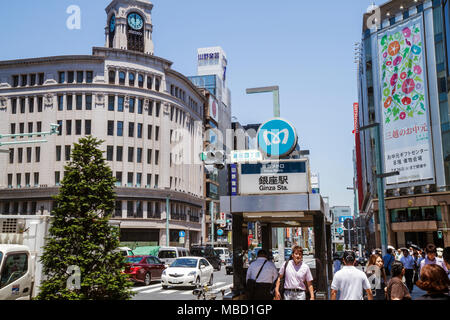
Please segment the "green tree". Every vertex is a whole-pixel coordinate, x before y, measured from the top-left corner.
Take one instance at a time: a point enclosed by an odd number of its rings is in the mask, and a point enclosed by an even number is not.
[[[107,223],[115,207],[114,179],[110,169],[103,158],[102,151],[98,148],[104,141],[89,136],[78,141],[74,146],[70,161],[65,167],[65,175],[58,195],[53,197],[57,204],[52,212],[52,221],[42,259],[44,276],[37,299],[50,300],[58,299],[83,300],[127,300],[132,297],[131,284],[125,275],[120,273],[124,267],[124,261],[121,254],[117,249],[119,245],[119,228]],[[81,272],[79,287],[70,272],[69,266],[77,266]],[[74,284],[77,288],[73,287],[67,284]]]

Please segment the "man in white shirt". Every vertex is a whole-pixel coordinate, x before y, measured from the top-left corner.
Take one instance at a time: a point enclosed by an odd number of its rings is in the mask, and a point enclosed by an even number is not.
[[[363,291],[365,290],[368,296],[368,300],[373,300],[373,297],[371,287],[366,275],[363,271],[357,269],[354,265],[356,257],[354,251],[346,251],[343,257],[344,267],[335,274],[331,286],[331,300],[336,300],[338,290],[340,294],[340,300],[363,300]]]
[[[253,297],[247,297],[251,300],[272,300],[273,298],[270,292],[273,284],[278,276],[278,272],[276,267],[273,262],[268,260],[268,256],[266,251],[262,249],[258,251],[257,258],[254,262],[251,263],[248,269],[246,277],[246,283],[249,279],[256,280],[255,288]]]

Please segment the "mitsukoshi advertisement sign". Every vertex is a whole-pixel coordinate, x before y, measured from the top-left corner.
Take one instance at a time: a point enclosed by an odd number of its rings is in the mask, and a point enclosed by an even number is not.
[[[401,175],[386,178],[387,185],[401,183],[432,179],[433,175],[431,137],[428,112],[429,106],[427,95],[425,53],[425,45],[423,35],[422,16],[399,25],[379,34],[378,38],[379,60],[381,83],[382,130],[383,136],[385,173],[398,171]]]

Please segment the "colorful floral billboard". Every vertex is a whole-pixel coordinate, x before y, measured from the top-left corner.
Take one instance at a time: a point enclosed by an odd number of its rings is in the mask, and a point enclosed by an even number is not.
[[[381,83],[382,130],[383,134],[385,172],[399,171],[400,175],[387,178],[386,184],[394,184],[432,179],[433,177],[431,138],[428,111],[429,106],[427,98],[426,71],[422,17],[419,17],[387,30],[378,36],[379,60]]]

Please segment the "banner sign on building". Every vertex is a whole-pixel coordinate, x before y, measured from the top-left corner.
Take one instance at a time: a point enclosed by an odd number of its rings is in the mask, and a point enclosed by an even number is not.
[[[218,111],[219,113],[218,107],[219,109],[219,103],[211,94],[209,97],[209,116],[217,122],[219,121],[218,116]]]
[[[260,194],[280,194],[301,193],[308,192],[309,188],[309,184],[307,170],[307,160],[298,160],[294,161],[266,162],[256,164],[240,164],[239,190],[241,195]]]
[[[385,179],[388,185],[429,179],[433,179],[431,136],[428,113],[429,107],[427,96],[425,52],[425,40],[423,36],[422,16],[405,22],[378,35],[379,63],[381,80],[382,112],[385,173],[399,171],[400,175]]]

